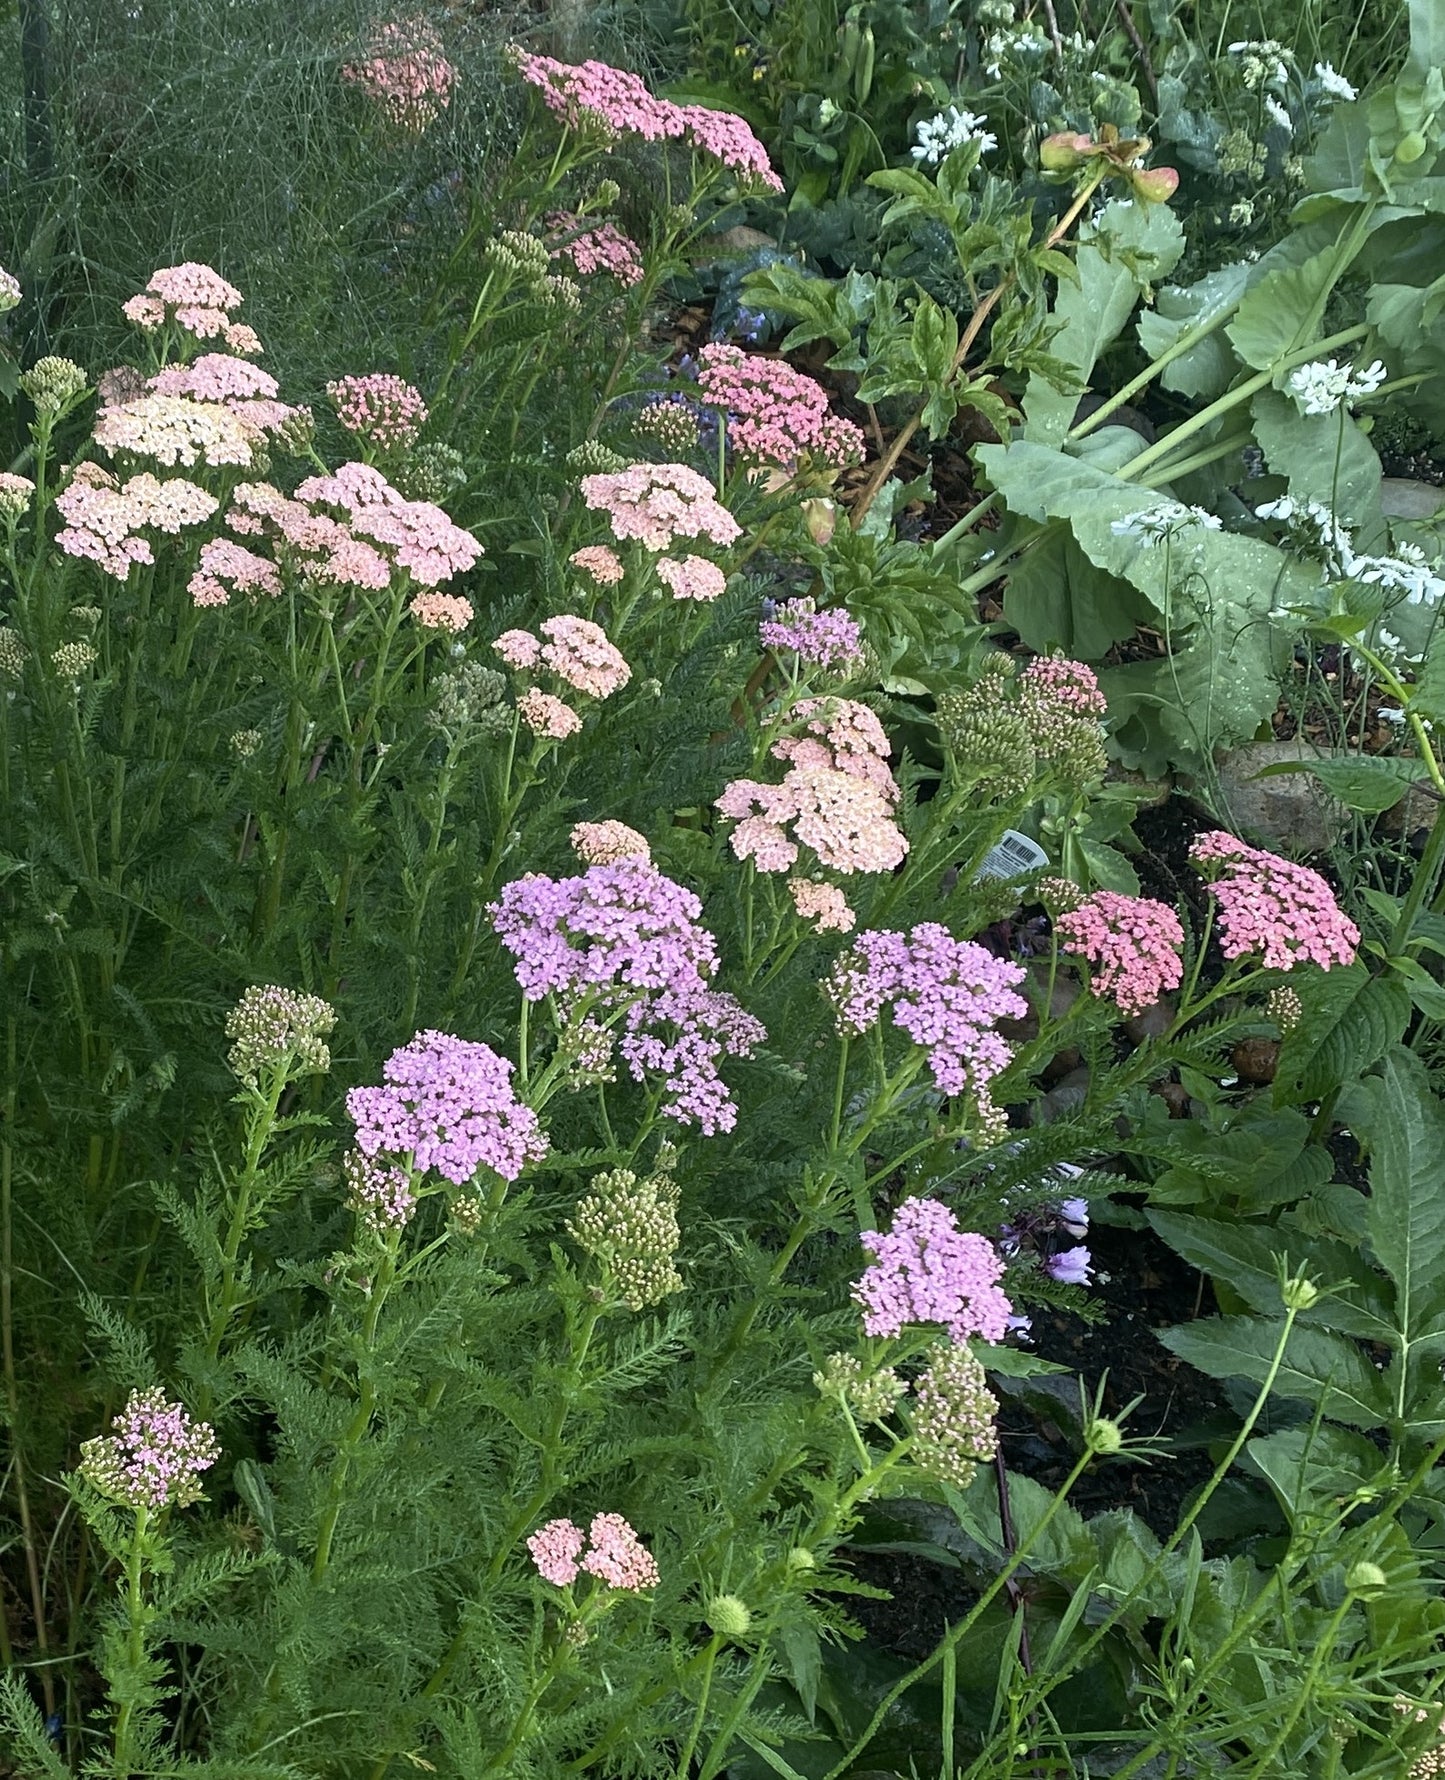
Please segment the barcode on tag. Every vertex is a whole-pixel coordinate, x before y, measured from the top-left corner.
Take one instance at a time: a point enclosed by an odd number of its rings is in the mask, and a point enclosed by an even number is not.
[[[1014,830],[1007,830],[983,860],[976,875],[976,880],[986,878],[1009,880],[1024,876],[1049,864],[1048,854],[1032,839]]]

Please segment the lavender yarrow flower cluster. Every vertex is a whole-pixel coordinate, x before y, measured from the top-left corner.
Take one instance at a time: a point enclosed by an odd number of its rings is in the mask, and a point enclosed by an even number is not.
[[[541,1159],[549,1143],[533,1110],[516,1098],[510,1079],[514,1065],[485,1045],[429,1029],[392,1054],[383,1067],[384,1085],[349,1090],[346,1109],[357,1127],[356,1144],[363,1156],[404,1160],[419,1173],[433,1168],[456,1185],[465,1184],[482,1165],[508,1181],[516,1180],[527,1162]]]
[[[227,1064],[243,1083],[257,1090],[261,1073],[283,1068],[289,1076],[328,1071],[331,1059],[325,1039],[334,1028],[338,1017],[335,1009],[320,997],[274,985],[251,985],[226,1020],[225,1035],[233,1041]]]
[[[841,1036],[859,1036],[871,1029],[886,1006],[891,1008],[894,1024],[926,1050],[937,1087],[950,1097],[973,1095],[986,1135],[996,1135],[1003,1121],[989,1099],[988,1085],[1008,1064],[1013,1053],[995,1029],[998,1019],[1024,1017],[1028,1005],[1013,990],[1026,977],[1022,967],[994,956],[976,943],[956,940],[940,923],[921,923],[908,935],[888,930],[869,930],[838,960],[824,985]]]
[[[168,1401],[161,1389],[132,1391],[123,1410],[113,1420],[111,1433],[82,1443],[80,1473],[93,1488],[111,1500],[139,1510],[158,1511],[168,1506],[185,1507],[201,1498],[199,1475],[217,1462],[222,1452],[209,1423],[194,1421],[181,1403]]]
[[[764,1039],[766,1030],[730,996],[707,986],[718,965],[715,940],[697,921],[702,907],[695,895],[662,874],[645,858],[627,857],[562,880],[531,873],[507,886],[489,910],[500,940],[514,956],[517,979],[529,1001],[557,996],[562,1026],[569,1029],[585,1016],[585,1006],[625,1008],[625,1030],[617,1047],[635,1081],[659,1074],[665,1083],[662,1111],[683,1123],[697,1123],[706,1134],[733,1128],[737,1111],[716,1069],[723,1056],[747,1056]]]
[[[818,612],[810,599],[786,601],[759,625],[761,646],[771,651],[792,651],[803,663],[838,672],[845,672],[860,665],[863,659],[861,628],[841,607]]]
[[[1013,1306],[998,1285],[1005,1265],[992,1243],[978,1233],[960,1231],[953,1211],[938,1201],[911,1196],[898,1207],[890,1233],[864,1232],[859,1239],[873,1260],[853,1288],[853,1299],[864,1308],[863,1331],[870,1336],[895,1336],[908,1324],[943,1324],[955,1345],[977,1336],[994,1343],[1003,1338]]]

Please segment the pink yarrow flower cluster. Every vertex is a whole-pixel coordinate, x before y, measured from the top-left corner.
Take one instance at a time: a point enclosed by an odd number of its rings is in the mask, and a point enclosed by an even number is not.
[[[148,528],[175,536],[183,526],[199,524],[213,515],[219,504],[214,496],[183,478],[158,479],[146,471],[121,483],[99,465],[84,461],[76,469],[67,488],[56,497],[55,506],[68,523],[55,537],[60,550],[70,556],[92,560],[107,574],[124,583],[134,563],[150,564],[155,560],[151,542],[139,533]]]
[[[261,594],[278,598],[283,590],[279,571],[274,563],[230,539],[216,538],[203,543],[198,566],[187,586],[196,607],[219,607],[229,604],[232,594],[245,594],[253,600]]]
[[[660,557],[655,565],[657,575],[670,589],[675,599],[704,603],[715,601],[725,591],[727,576],[719,566],[695,554],[690,554],[683,558]]]
[[[1101,890],[1084,899],[1076,908],[1057,917],[1053,925],[1064,952],[1085,958],[1091,967],[1091,989],[1097,995],[1110,997],[1125,1015],[1134,1016],[1155,1005],[1166,991],[1177,988],[1182,980],[1183,928],[1174,910],[1156,900]]]
[[[694,105],[680,105],[654,96],[638,76],[594,60],[572,65],[514,48],[511,55],[520,77],[539,91],[545,105],[574,129],[588,128],[609,145],[630,134],[646,141],[680,140],[695,151],[708,155],[747,180],[772,191],[782,191],[782,182],[772,170],[766,152],[748,125],[736,115]]]
[[[379,25],[373,32],[365,61],[343,65],[340,77],[366,94],[395,127],[420,134],[448,107],[456,80],[456,68],[442,52],[441,38],[423,16]]]
[[[386,452],[403,452],[416,442],[430,415],[420,391],[398,376],[382,373],[346,376],[325,385],[341,426],[375,450]]]
[[[567,740],[582,730],[582,720],[576,711],[556,696],[534,687],[526,690],[518,697],[517,708],[522,721],[534,734],[543,739],[560,742]]]
[[[614,535],[620,542],[635,538],[651,551],[667,551],[680,538],[707,537],[717,544],[726,546],[740,537],[742,528],[732,514],[718,503],[711,482],[688,466],[674,463],[637,463],[621,471],[592,474],[581,479],[580,488],[587,507],[607,513]]]
[[[257,431],[275,436],[299,420],[310,421],[309,411],[280,402],[277,380],[247,360],[231,354],[208,353],[187,365],[169,365],[148,380],[147,388],[157,396],[180,397],[224,407]]]
[[[566,1517],[550,1521],[527,1539],[527,1546],[541,1577],[559,1587],[569,1586],[582,1571],[595,1576],[610,1587],[637,1593],[656,1586],[660,1578],[656,1563],[628,1522],[617,1514],[603,1513],[594,1517],[587,1533]]]
[[[532,873],[506,886],[489,911],[502,944],[514,956],[517,980],[529,1001],[554,997],[564,1026],[576,1030],[599,1010],[624,1009],[618,1050],[636,1082],[655,1075],[663,1081],[662,1111],[683,1124],[697,1124],[706,1134],[734,1128],[737,1110],[717,1070],[723,1056],[748,1056],[766,1036],[764,1028],[729,995],[709,988],[717,963],[716,941],[698,922],[702,906],[696,897],[641,857],[630,855],[563,880]]]
[[[1024,1018],[1028,1004],[1013,991],[1026,975],[1022,967],[996,957],[974,942],[957,940],[939,923],[921,923],[907,935],[891,930],[866,931],[834,966],[824,986],[841,1036],[859,1036],[871,1029],[887,1006],[895,1024],[926,1052],[936,1086],[949,1097],[972,1095],[987,1135],[998,1136],[1003,1121],[989,1098],[989,1083],[1011,1062],[1011,1048],[995,1029],[999,1020]]]
[[[818,612],[809,599],[785,602],[778,607],[773,617],[764,620],[758,628],[762,647],[773,652],[788,651],[795,653],[802,662],[841,673],[860,664],[863,659],[861,628],[841,607]]]
[[[825,392],[815,380],[797,371],[784,360],[746,352],[726,342],[712,342],[701,348],[698,382],[703,401],[727,413],[729,442],[739,458],[758,467],[773,467],[791,474],[805,457],[826,469],[837,469],[863,460],[865,439],[858,425],[831,412]]]
[[[80,1472],[102,1495],[135,1509],[157,1512],[169,1506],[186,1507],[201,1498],[199,1476],[217,1462],[222,1452],[209,1423],[194,1421],[181,1403],[168,1401],[162,1390],[132,1391],[124,1408],[114,1417],[111,1433],[82,1443]]]
[[[253,329],[232,319],[231,312],[243,303],[242,293],[207,265],[195,262],[186,262],[176,266],[158,269],[149,279],[144,291],[128,299],[121,307],[127,319],[151,333],[170,323],[202,340],[221,339],[230,352],[258,356],[262,347]]]
[[[1354,961],[1360,938],[1358,927],[1342,912],[1327,882],[1315,871],[1249,845],[1224,831],[1215,831],[1198,837],[1190,850],[1190,859],[1210,884],[1221,918],[1221,950],[1227,959],[1258,955],[1267,968],[1288,971],[1301,962],[1312,962],[1325,970]]]
[[[799,917],[812,922],[817,932],[850,932],[856,924],[856,914],[837,887],[825,882],[800,878],[788,879],[788,889]]]
[[[586,574],[600,586],[614,585],[621,582],[625,572],[622,562],[614,551],[607,545],[581,547],[569,557],[569,562],[580,571]]]
[[[888,766],[889,742],[875,714],[865,705],[849,699],[808,699],[794,706],[792,717],[804,725],[803,735],[780,737],[769,751],[790,764],[780,785],[744,779],[731,782],[715,803],[720,813],[738,822],[728,840],[738,859],[753,858],[757,869],[767,872],[787,871],[797,862],[799,845],[809,846],[822,864],[845,874],[894,870],[907,853],[909,843],[892,817],[899,793]]]
[[[403,571],[423,589],[432,588],[473,565],[483,552],[480,543],[432,503],[405,500],[374,467],[350,462],[329,476],[307,478],[290,497],[268,483],[242,483],[235,489],[226,519],[231,530],[244,538],[269,540],[278,561],[315,582],[380,591],[390,587],[394,572]],[[426,627],[454,631],[462,629],[474,614],[469,602],[459,597],[438,598],[424,592],[411,601],[412,614]]]
[[[991,1242],[979,1234],[960,1231],[952,1210],[937,1201],[911,1196],[898,1207],[890,1233],[866,1232],[859,1238],[873,1260],[853,1289],[853,1298],[864,1308],[863,1329],[870,1336],[896,1336],[908,1324],[942,1324],[955,1344],[963,1346],[972,1336],[998,1343],[1005,1335],[1013,1306],[998,1284],[1005,1265]]]
[[[565,211],[554,211],[545,217],[551,260],[565,259],[579,275],[586,277],[601,273],[611,276],[620,286],[629,287],[641,281],[645,273],[641,252],[633,240],[609,221],[584,219]]]
[[[349,1090],[346,1110],[356,1126],[356,1145],[363,1157],[404,1162],[419,1173],[434,1168],[454,1184],[468,1183],[483,1165],[509,1182],[517,1179],[527,1162],[541,1159],[549,1145],[535,1113],[515,1096],[510,1079],[514,1066],[485,1045],[429,1029],[392,1054],[383,1067],[384,1085]]]
[[[624,859],[650,860],[650,845],[643,835],[620,821],[609,819],[598,823],[583,822],[576,824],[568,837],[573,851],[584,864],[612,864]]]

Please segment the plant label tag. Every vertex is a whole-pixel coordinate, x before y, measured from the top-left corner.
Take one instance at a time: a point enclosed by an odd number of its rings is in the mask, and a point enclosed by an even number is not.
[[[1005,881],[1024,876],[1050,863],[1048,855],[1038,843],[1025,835],[1011,829],[1006,832],[984,858],[976,874],[975,880],[991,878]]]

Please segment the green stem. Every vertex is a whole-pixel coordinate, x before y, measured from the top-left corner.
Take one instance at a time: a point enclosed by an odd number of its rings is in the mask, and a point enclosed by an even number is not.
[[[128,1672],[124,1689],[118,1705],[114,1737],[114,1764],[117,1780],[131,1780],[136,1765],[131,1746],[136,1694],[139,1690],[145,1659],[146,1615],[142,1592],[144,1568],[143,1547],[150,1511],[142,1506],[135,1509],[135,1525],[125,1556],[124,1600],[127,1625],[125,1645]]]

